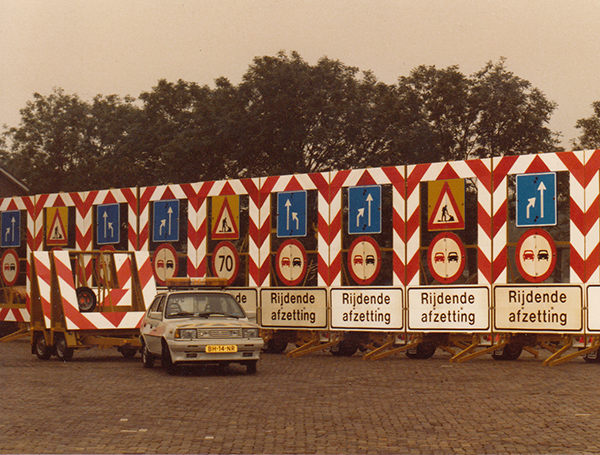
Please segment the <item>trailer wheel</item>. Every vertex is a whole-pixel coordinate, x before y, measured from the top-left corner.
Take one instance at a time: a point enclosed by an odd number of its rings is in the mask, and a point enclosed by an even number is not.
[[[284,352],[287,348],[288,344],[288,340],[283,338],[279,338],[270,338],[267,342],[265,352],[269,353],[280,354]]]
[[[96,307],[97,302],[96,300],[96,296],[92,289],[85,287],[81,287],[76,290],[78,306],[80,312],[92,312]]]
[[[429,342],[423,342],[415,346],[417,347],[406,352],[406,356],[411,359],[429,359],[434,355],[437,348],[437,344]]]
[[[523,345],[514,343],[510,343],[505,345],[500,354],[495,352],[491,355],[495,360],[499,360],[510,361],[517,360],[521,354],[523,349]]]
[[[47,345],[44,334],[40,333],[37,337],[35,343],[35,353],[39,360],[47,360],[52,356],[52,351],[51,347]]]
[[[129,345],[123,345],[118,348],[118,351],[122,354],[124,358],[128,359],[133,358],[137,354],[138,350],[136,347]]]
[[[153,368],[154,366],[154,358],[150,352],[148,350],[147,346],[144,344],[141,351],[142,356],[142,360],[144,368]]]
[[[55,347],[55,351],[56,355],[60,360],[64,361],[68,361],[72,359],[74,354],[74,349],[68,347],[65,337],[62,333],[58,333],[54,336],[56,337]]]
[[[350,357],[354,355],[358,349],[358,345],[355,341],[343,340],[338,343],[338,345],[335,350],[330,351],[332,355],[339,357]]]

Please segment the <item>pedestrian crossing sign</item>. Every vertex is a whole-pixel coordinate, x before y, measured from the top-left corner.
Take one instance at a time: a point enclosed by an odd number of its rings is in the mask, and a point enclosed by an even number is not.
[[[239,196],[216,196],[212,198],[212,223],[211,238],[215,240],[231,240],[238,239],[240,235],[239,230]]]
[[[432,181],[428,182],[428,231],[461,230],[465,228],[465,213],[464,208],[465,194],[464,179],[454,179],[448,180]]]
[[[68,246],[68,207],[48,207],[46,210],[46,245],[51,246]]]

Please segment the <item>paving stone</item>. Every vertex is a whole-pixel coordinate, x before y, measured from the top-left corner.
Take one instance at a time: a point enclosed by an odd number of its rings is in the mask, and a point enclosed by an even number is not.
[[[449,364],[449,355],[439,351],[432,359],[421,361],[398,355],[377,361],[364,361],[359,354],[349,358],[338,358],[324,352],[294,359],[281,355],[263,354],[257,375],[245,375],[245,368],[234,365],[223,371],[213,368],[186,368],[171,377],[160,368],[143,369],[140,358],[125,359],[114,350],[77,351],[72,362],[42,361],[31,355],[27,339],[0,344],[0,384],[4,385],[0,405],[0,453],[148,453],[152,454],[197,453],[384,454],[579,453],[599,453],[600,399],[596,386],[600,365],[586,364],[581,358],[552,368],[542,366],[541,360],[525,354],[515,362],[498,362],[487,356],[462,364]]]

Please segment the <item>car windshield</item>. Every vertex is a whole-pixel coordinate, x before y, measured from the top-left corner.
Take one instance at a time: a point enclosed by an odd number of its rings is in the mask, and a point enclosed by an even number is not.
[[[233,297],[229,295],[221,293],[209,293],[205,292],[199,293],[190,292],[184,293],[171,294],[168,298],[165,314],[167,318],[207,318],[213,316],[221,316],[237,318],[244,318],[245,314],[241,307]]]

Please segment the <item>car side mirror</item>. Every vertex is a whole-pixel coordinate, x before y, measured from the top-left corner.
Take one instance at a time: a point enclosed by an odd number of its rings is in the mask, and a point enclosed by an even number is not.
[[[149,313],[149,317],[153,319],[162,319],[162,313],[160,312],[153,311]]]

